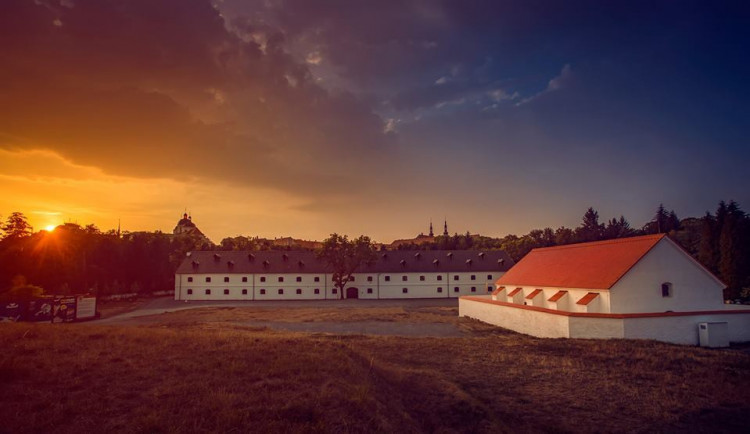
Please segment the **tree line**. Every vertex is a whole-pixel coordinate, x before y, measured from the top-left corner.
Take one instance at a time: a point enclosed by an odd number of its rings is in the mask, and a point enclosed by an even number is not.
[[[23,213],[13,212],[0,227],[0,294],[14,292],[63,294],[89,292],[101,295],[129,293],[147,293],[174,288],[174,272],[189,250],[255,250],[286,249],[247,237],[225,238],[218,246],[191,236],[175,236],[158,232],[121,232],[113,230],[103,232],[93,225],[82,226],[70,223],[59,226],[52,232],[34,232]],[[435,237],[432,242],[400,245],[398,249],[421,250],[437,249],[452,250],[479,249],[488,250],[503,249],[517,262],[534,248],[627,237],[646,234],[667,233],[699,261],[727,284],[726,298],[750,297],[750,218],[735,201],[721,201],[715,213],[708,212],[701,218],[679,219],[674,211],[667,211],[663,205],[659,206],[652,219],[639,228],[633,228],[624,216],[600,222],[599,212],[592,208],[586,210],[579,225],[573,228],[566,227],[535,229],[524,235],[509,235],[499,238],[467,234]],[[324,248],[341,240],[334,234],[324,242]]]

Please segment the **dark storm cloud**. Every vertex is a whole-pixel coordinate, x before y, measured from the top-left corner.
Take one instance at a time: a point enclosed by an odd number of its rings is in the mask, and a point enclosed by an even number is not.
[[[205,177],[312,193],[354,189],[362,178],[358,175],[392,149],[389,137],[383,133],[383,121],[351,94],[327,92],[312,81],[306,66],[285,53],[280,33],[261,44],[228,31],[219,11],[206,0],[32,1],[11,0],[0,5],[0,107],[0,130],[6,147],[47,148],[79,162],[99,166],[112,173],[142,176]]]
[[[505,185],[501,174],[512,173],[517,180],[513,194],[553,191],[602,196],[616,204],[620,192],[652,184],[672,193],[686,185],[720,199],[729,174],[747,161],[748,112],[750,63],[746,54],[748,7],[741,2],[712,5],[703,2],[601,1],[325,0],[192,0],[12,1],[0,2],[0,135],[8,146],[45,147],[112,172],[142,175],[199,176],[327,195],[345,203],[336,193],[353,192],[431,196],[433,203],[444,203],[444,191],[474,191],[492,197],[494,185]],[[707,160],[730,169],[701,178],[681,168],[700,167]],[[577,174],[595,173],[597,187],[613,185],[611,195],[585,189]],[[489,174],[480,188],[475,182],[477,167]],[[661,199],[649,196],[648,209]]]

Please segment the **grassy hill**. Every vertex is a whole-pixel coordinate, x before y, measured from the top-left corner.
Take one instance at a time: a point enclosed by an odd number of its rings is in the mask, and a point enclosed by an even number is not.
[[[642,341],[604,341],[541,339],[480,327],[468,338],[412,338],[290,333],[219,322],[186,321],[186,312],[148,326],[128,326],[0,324],[0,421],[0,432],[275,432],[391,432],[658,431],[738,432],[750,425],[750,355],[736,350],[711,350]]]

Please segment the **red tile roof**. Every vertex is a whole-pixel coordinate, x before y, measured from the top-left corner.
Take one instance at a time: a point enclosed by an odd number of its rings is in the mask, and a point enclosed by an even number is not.
[[[508,296],[514,296],[523,289],[520,287],[518,287],[509,293],[508,292]]]
[[[492,295],[497,295],[505,289],[505,288],[506,287],[503,286],[499,287],[492,292]]]
[[[538,294],[542,292],[542,289],[535,289],[535,290],[528,294],[525,298],[527,299],[531,299],[535,298]]]
[[[582,305],[587,305],[599,295],[598,293],[589,292],[579,300],[575,304]]]
[[[534,249],[497,281],[499,285],[517,285],[596,289],[609,289],[666,235],[660,234],[619,239]]]
[[[562,290],[560,290],[547,300],[551,302],[556,302],[558,301],[564,296],[568,293],[568,291]]]

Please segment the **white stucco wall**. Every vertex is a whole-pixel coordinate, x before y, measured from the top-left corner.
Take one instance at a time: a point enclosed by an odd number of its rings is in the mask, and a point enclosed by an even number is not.
[[[575,303],[590,292],[595,292],[600,295],[591,303],[595,303],[588,312],[592,312],[605,313],[609,312],[610,300],[610,291],[604,290],[534,286],[514,285],[502,285],[506,288],[496,296],[499,301],[505,301],[523,305],[524,303],[538,307],[577,312],[587,312],[587,308]],[[566,295],[556,303],[547,301],[560,290],[568,291]],[[542,289],[542,293],[536,296],[531,304],[526,297],[537,289]],[[507,296],[518,287],[522,288],[522,292],[512,297]],[[501,285],[496,285],[497,289]]]
[[[459,316],[473,318],[490,324],[538,337],[569,337],[568,317],[526,309],[474,301],[464,298],[459,298]],[[489,295],[484,298],[491,299]]]
[[[698,334],[698,324],[702,322],[727,322],[728,324],[730,342],[750,342],[750,314],[735,314],[710,314],[683,316],[651,317],[643,318],[627,318],[624,323],[625,337],[637,339],[650,339],[681,344],[698,345],[699,341]]]
[[[572,316],[568,317],[569,325],[569,337],[574,338],[599,339],[616,338],[625,338],[624,325],[623,319],[590,317],[578,317]]]
[[[668,238],[664,238],[648,253],[618,282],[610,290],[612,313],[640,313],[673,311],[678,312],[700,311],[722,309],[723,303],[722,285]],[[661,285],[666,282],[672,283],[672,297],[662,297]]]
[[[519,306],[508,306],[496,303],[473,300],[468,298],[460,298],[459,303],[459,316],[474,318],[487,323],[534,336],[554,338],[561,337],[599,339],[617,338],[638,339],[652,339],[668,343],[698,345],[698,324],[702,322],[728,322],[729,342],[750,342],[750,311],[738,312],[732,309],[726,309],[726,313],[719,311],[685,315],[635,316],[609,314],[569,314],[545,312]],[[490,301],[492,297],[472,297]]]

